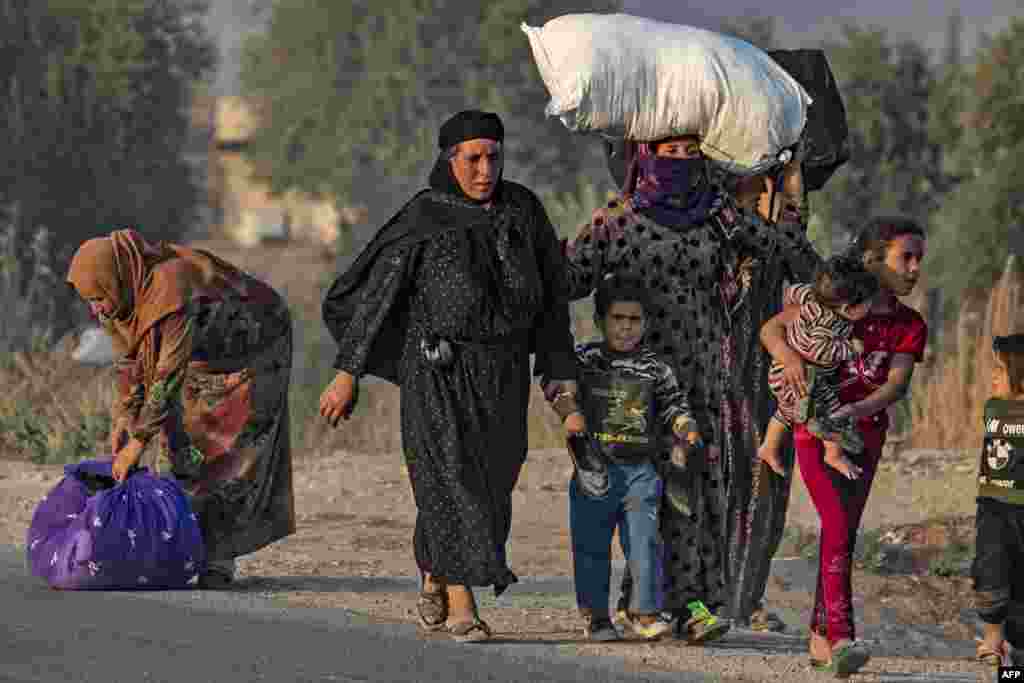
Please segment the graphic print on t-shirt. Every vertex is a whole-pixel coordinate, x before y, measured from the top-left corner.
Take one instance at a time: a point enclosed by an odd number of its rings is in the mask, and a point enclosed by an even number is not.
[[[992,498],[1015,504],[1024,504],[1024,402],[994,398],[985,403],[985,435],[979,464],[978,493],[979,497]]]
[[[992,470],[1001,470],[1005,468],[1008,463],[1013,453],[1013,449],[1009,442],[1002,439],[995,439],[988,442],[986,446],[986,458],[988,466]]]
[[[898,354],[910,355],[916,363],[922,360],[927,337],[927,325],[919,312],[899,303],[896,310],[889,314],[871,315],[854,323],[855,337],[863,341],[865,351],[861,356],[840,366],[840,395],[842,403],[851,403],[863,400],[887,382],[894,357]],[[884,411],[880,415],[879,428],[888,427]]]
[[[601,441],[616,443],[630,443],[646,445],[650,443],[650,409],[653,397],[652,387],[649,381],[629,379],[615,376],[609,377],[588,376],[585,382],[593,399],[589,402],[591,415],[586,416],[599,426],[595,434]]]

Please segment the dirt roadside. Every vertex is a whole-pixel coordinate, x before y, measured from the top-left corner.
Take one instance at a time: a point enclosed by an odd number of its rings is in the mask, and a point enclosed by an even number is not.
[[[820,681],[823,676],[807,667],[803,625],[811,604],[810,565],[797,559],[783,564],[791,569],[772,577],[767,598],[790,624],[789,635],[759,636],[738,630],[712,648],[688,647],[676,641],[590,645],[583,641],[571,591],[566,486],[570,469],[561,451],[533,451],[514,495],[515,512],[510,552],[512,567],[525,580],[498,603],[486,593],[480,593],[484,615],[502,640],[552,643],[568,654],[618,656],[643,669],[705,671],[725,681]],[[415,567],[410,554],[415,511],[408,482],[399,455],[337,453],[320,458],[297,461],[295,483],[300,530],[293,537],[241,560],[239,590],[256,592],[287,604],[323,608],[347,608],[373,619],[414,622]],[[966,578],[915,574],[883,575],[858,570],[854,578],[858,616],[867,639],[874,638],[879,652],[856,681],[991,680],[991,672],[964,657],[974,626],[961,621],[970,585]],[[911,467],[898,460],[882,471],[868,508],[866,527],[901,525],[895,535],[939,546],[966,535],[962,516],[973,514],[970,479],[969,468],[941,461],[942,454],[917,459]],[[0,458],[0,542],[21,546],[36,502],[59,480],[62,468]],[[795,484],[790,523],[812,527],[817,521],[800,483]],[[961,515],[959,529],[951,523],[921,523],[928,515]],[[536,587],[529,577],[548,577],[547,587]],[[797,547],[791,539],[780,554],[793,554]],[[943,638],[959,642],[959,648],[942,645]]]

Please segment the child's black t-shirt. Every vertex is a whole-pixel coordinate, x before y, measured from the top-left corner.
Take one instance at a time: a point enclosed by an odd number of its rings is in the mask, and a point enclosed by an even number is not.
[[[679,416],[691,417],[688,404],[671,367],[646,346],[630,353],[611,352],[603,343],[589,343],[576,348],[579,365],[579,393],[581,406],[589,431],[595,435],[602,446],[602,452],[611,463],[636,463],[659,453],[662,436]]]

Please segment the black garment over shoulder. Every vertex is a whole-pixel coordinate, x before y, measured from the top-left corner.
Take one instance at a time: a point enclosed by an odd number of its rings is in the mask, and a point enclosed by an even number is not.
[[[504,556],[511,523],[511,495],[527,452],[527,413],[530,379],[530,351],[536,352],[535,374],[568,381],[576,376],[561,249],[554,231],[538,199],[524,187],[504,182],[492,209],[437,190],[421,193],[382,229],[348,272],[333,284],[324,303],[324,320],[340,348],[335,366],[357,376],[370,373],[400,385],[402,445],[418,511],[414,543],[418,568],[450,584],[493,587],[499,592],[516,580]],[[443,366],[429,361],[420,344],[439,338],[452,341],[452,358]]]

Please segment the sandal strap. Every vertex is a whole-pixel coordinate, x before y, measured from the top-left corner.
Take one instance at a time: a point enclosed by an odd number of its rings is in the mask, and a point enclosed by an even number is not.
[[[459,622],[449,625],[447,630],[451,635],[458,636],[463,636],[468,635],[475,630],[481,630],[489,637],[493,634],[489,626],[482,620],[478,618],[471,621],[467,621]]]
[[[444,591],[422,591],[419,596],[417,602],[417,609],[420,619],[424,626],[431,627],[442,626],[448,618],[448,609],[447,596]]]

